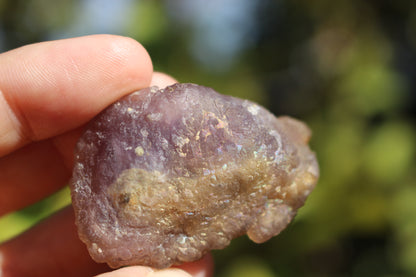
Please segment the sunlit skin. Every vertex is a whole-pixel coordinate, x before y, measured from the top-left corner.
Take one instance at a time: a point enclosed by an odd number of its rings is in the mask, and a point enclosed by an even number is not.
[[[22,47],[0,55],[0,216],[21,209],[42,199],[66,185],[71,174],[73,161],[73,149],[83,127],[88,121],[117,99],[129,93],[152,85],[165,86],[176,82],[173,78],[165,74],[153,72],[152,62],[146,50],[136,41],[124,37],[105,35],[90,36],[35,44]],[[0,277],[25,276],[90,276],[99,274],[103,277],[180,276],[212,276],[212,258],[208,256],[197,262],[161,271],[142,266],[135,266],[112,271],[105,265],[96,263],[90,258],[84,244],[78,239],[72,209],[68,207],[25,233],[5,243],[0,246]]]

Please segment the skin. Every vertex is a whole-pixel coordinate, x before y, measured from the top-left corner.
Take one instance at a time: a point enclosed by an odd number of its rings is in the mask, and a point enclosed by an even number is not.
[[[161,73],[153,72],[152,62],[146,50],[136,41],[125,37],[106,35],[90,36],[33,44],[0,54],[0,216],[20,209],[36,202],[56,191],[67,184],[72,171],[74,146],[82,131],[84,125],[106,107],[119,98],[131,92],[153,85],[162,87],[177,82],[171,77]],[[164,270],[157,270],[142,266],[134,266],[111,271],[106,265],[95,263],[90,257],[85,246],[77,237],[72,208],[68,207],[19,236],[0,245],[0,277],[31,276],[86,276],[115,277],[124,276],[147,277],[212,276],[213,261],[210,255],[196,262]]]

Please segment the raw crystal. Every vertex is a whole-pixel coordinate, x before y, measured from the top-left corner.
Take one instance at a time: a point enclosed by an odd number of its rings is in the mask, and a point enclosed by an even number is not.
[[[75,165],[71,184],[73,204],[80,238],[86,244],[91,255],[98,262],[107,262],[112,268],[127,265],[147,265],[158,268],[162,268],[199,259],[211,249],[221,249],[227,246],[232,238],[246,234],[255,242],[261,243],[276,235],[286,227],[315,185],[319,174],[316,158],[307,145],[310,135],[309,129],[301,122],[288,117],[277,118],[261,106],[249,101],[219,94],[209,88],[192,84],[176,84],[164,89],[153,87],[134,92],[110,106],[91,122],[77,144]]]

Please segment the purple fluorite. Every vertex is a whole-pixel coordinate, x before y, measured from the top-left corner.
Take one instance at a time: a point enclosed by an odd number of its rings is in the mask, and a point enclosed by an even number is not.
[[[221,249],[228,245],[231,239],[247,233],[251,240],[261,243],[276,235],[286,227],[315,185],[319,174],[315,156],[307,145],[310,135],[309,129],[301,122],[288,117],[275,117],[262,107],[252,102],[222,95],[209,88],[192,84],[176,84],[163,89],[153,87],[141,90],[123,98],[106,109],[91,122],[77,144],[75,165],[71,182],[72,196],[80,238],[87,244],[91,256],[98,262],[106,262],[112,267],[137,264],[162,268],[199,259],[211,249]]]

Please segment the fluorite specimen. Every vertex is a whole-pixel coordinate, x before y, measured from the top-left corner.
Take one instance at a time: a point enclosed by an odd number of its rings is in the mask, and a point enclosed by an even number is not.
[[[134,92],[110,106],[91,122],[77,144],[75,164],[71,184],[73,204],[80,238],[86,244],[91,255],[98,262],[106,262],[112,267],[136,264],[162,268],[199,259],[211,249],[221,249],[228,245],[231,239],[246,233],[253,242],[261,243],[276,235],[286,227],[315,185],[319,174],[316,158],[307,145],[310,135],[309,129],[301,122],[288,117],[275,117],[264,108],[252,102],[220,94],[209,88],[192,84],[176,84],[163,89],[153,87]]]

